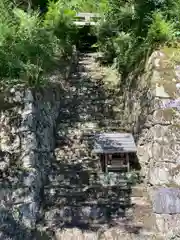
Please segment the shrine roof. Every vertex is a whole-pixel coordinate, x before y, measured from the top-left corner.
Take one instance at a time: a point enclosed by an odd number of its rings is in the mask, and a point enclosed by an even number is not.
[[[129,153],[132,152],[136,152],[136,146],[133,135],[129,133],[99,133],[94,135],[94,145],[93,152],[96,153],[120,153],[125,152]]]

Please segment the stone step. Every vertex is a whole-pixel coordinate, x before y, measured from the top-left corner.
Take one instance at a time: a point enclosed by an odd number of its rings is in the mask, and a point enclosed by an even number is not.
[[[59,126],[59,129],[63,128],[59,131],[60,133],[60,135],[65,135],[72,138],[80,136],[83,138],[81,139],[87,139],[94,138],[94,135],[100,133],[112,131],[111,132],[131,133],[131,131],[127,129],[127,130],[118,125],[116,126],[112,126],[96,127],[92,128],[94,127],[82,126],[78,128],[80,129],[75,128],[73,129],[72,130],[70,125],[68,130],[69,131],[63,130],[64,127],[67,127],[68,129],[68,123],[66,123]]]
[[[50,201],[54,198],[55,199],[62,202],[66,202],[66,198],[69,199],[80,202],[85,201],[86,198],[94,200],[95,199],[101,200],[100,199],[111,201],[114,199],[118,199],[119,202],[121,199],[125,199],[125,201],[130,201],[131,197],[131,188],[130,186],[126,184],[122,185],[114,185],[110,186],[95,185],[95,184],[91,186],[85,185],[87,186],[83,187],[80,185],[68,185],[62,184],[64,185],[52,184],[52,183],[47,186],[45,186],[45,194]]]
[[[109,106],[102,105],[102,103],[100,107],[97,106],[97,104],[91,104],[88,106],[83,105],[83,102],[82,102],[78,104],[78,106],[69,105],[68,107],[64,107],[64,105],[61,109],[61,118],[58,120],[63,121],[63,119],[74,121],[78,121],[79,118],[81,122],[83,120],[90,121],[103,121],[103,119],[112,120],[119,120],[119,119],[124,113],[121,109],[120,107],[115,109],[108,105]]]
[[[111,190],[111,194],[106,192],[105,193],[101,192],[102,194],[95,192],[96,193],[86,192],[76,192],[74,191],[60,192],[56,190],[55,189],[55,193],[51,194],[52,198],[54,195],[55,199],[59,199],[59,198],[64,201],[65,200],[66,201],[67,199],[75,201],[81,202],[88,198],[88,200],[92,200],[99,199],[97,200],[104,199],[108,200],[110,202],[114,200],[112,199],[116,199],[116,201],[120,201],[122,200],[127,201],[131,201],[130,193],[128,191],[124,190],[120,192],[112,192]],[[45,192],[46,196],[50,197],[48,196],[51,196],[47,194],[50,192],[46,191]],[[102,196],[107,195],[104,197]],[[63,199],[64,197],[64,200]]]
[[[71,77],[70,82],[70,84],[71,82],[73,86],[76,86],[76,84],[80,84],[82,85],[78,87],[82,88],[81,87],[87,88],[85,90],[87,89],[88,91],[89,87],[100,88],[100,89],[104,87],[104,83],[100,80],[101,81],[94,81],[90,79],[86,78],[88,77],[88,74],[86,73],[82,73],[80,77],[78,76],[80,75],[75,75]]]
[[[77,76],[77,77],[72,78],[70,81],[70,87],[69,85],[70,90],[74,93],[81,92],[85,94],[86,92],[89,93],[91,92],[98,93],[98,92],[103,94],[107,96],[105,97],[111,97],[115,99],[116,96],[118,101],[119,98],[120,99],[122,100],[124,98],[120,95],[119,90],[119,89],[108,88],[108,86],[104,86],[106,85],[101,81],[98,81],[94,82],[86,80],[86,76],[85,78],[81,77],[83,78]]]
[[[101,206],[114,208],[112,207],[126,207],[124,208],[130,207],[132,206],[131,201],[126,199],[121,199],[117,201],[110,200],[108,201],[102,200],[96,201],[98,200],[90,201],[80,201],[74,202],[76,201],[69,202],[69,200],[67,203],[65,199],[64,202],[61,195],[60,198],[60,199],[53,200],[52,202],[46,202],[46,207],[49,207],[55,205],[61,207],[77,207],[75,208],[82,207],[86,207],[84,206],[91,207],[96,207]]]
[[[152,206],[151,204],[146,197],[142,198],[143,197],[133,197],[131,198],[133,206],[132,213],[133,217],[133,221],[141,221],[143,224],[144,228],[148,229],[149,230],[156,230],[155,225],[155,216],[153,214]]]
[[[99,164],[101,163],[96,161],[99,161],[99,157],[97,156],[94,158],[90,156],[86,156],[88,157],[81,158],[81,163],[82,161],[84,165],[81,169],[78,164],[79,163],[77,158],[71,159],[72,161],[72,165],[67,162],[63,162],[53,161],[52,164],[53,167],[56,168],[54,174],[56,171],[56,175],[59,174],[59,175],[68,176],[74,173],[76,173],[76,175],[85,174],[90,174],[95,175],[98,177],[104,177],[107,175],[101,169]],[[127,180],[127,176],[128,177],[126,172],[123,172],[118,174],[119,179],[122,179],[122,181]],[[63,150],[58,148],[56,150],[57,155],[59,150],[60,151]],[[125,165],[121,167],[119,167],[123,169],[127,166]],[[140,173],[138,172],[140,171],[136,171],[136,174]],[[74,161],[75,163],[74,165],[73,163]],[[135,171],[132,172],[135,173]],[[111,166],[110,164],[109,166]]]
[[[72,185],[61,184],[57,184],[57,182],[54,183],[52,182],[48,185],[45,186],[45,189],[56,187],[58,189],[67,189],[65,190],[69,189],[74,190],[78,189],[81,192],[86,192],[91,189],[111,189],[118,188],[122,191],[123,190],[130,191],[130,185],[126,182],[128,181],[122,181],[122,183],[118,183],[117,185],[104,185],[98,184],[94,185],[96,184],[89,186],[91,185],[74,185],[70,184]]]
[[[109,96],[103,96],[93,95],[93,93],[91,92],[87,93],[89,92],[83,93],[84,92],[81,92],[74,94],[74,97],[73,94],[70,96],[75,98],[74,102],[73,103],[71,98],[64,98],[64,100],[61,104],[62,109],[63,107],[63,106],[68,108],[71,106],[76,106],[78,107],[80,105],[86,104],[86,107],[93,105],[101,105],[101,107],[108,107],[108,105],[113,106],[119,108],[121,108],[122,100],[121,98]]]
[[[85,129],[94,130],[92,129],[97,128],[97,126],[102,125],[108,125],[113,124],[111,125],[120,124],[122,123],[122,120],[120,119],[103,118],[101,119],[100,117],[96,119],[86,120],[86,121],[83,125],[82,122],[84,122],[79,120],[79,118],[76,123],[76,126],[81,126]],[[66,119],[65,121],[61,120],[61,122],[57,125],[62,126],[63,124],[67,124],[67,123]],[[70,120],[73,120],[71,121],[75,120],[75,118]]]
[[[146,197],[136,197],[132,196],[131,200],[132,198],[132,203],[136,205],[137,206],[141,206],[147,208],[145,209],[150,209],[151,208],[151,204],[147,199]]]
[[[87,73],[85,72],[81,73],[83,74],[74,74],[70,79],[68,83],[71,88],[76,87],[77,87],[76,91],[80,89],[84,88],[84,90],[88,90],[90,88],[88,87],[93,88],[99,90],[99,92],[102,92],[102,94],[107,94],[109,93],[116,96],[121,97],[123,96],[119,94],[121,93],[120,92],[118,88],[114,89],[111,85],[108,85],[108,83],[103,81],[104,80],[100,77],[101,78],[91,79],[87,77],[89,77]],[[93,72],[92,72],[90,73],[95,73]]]
[[[111,204],[116,204],[121,202],[126,203],[131,203],[131,208],[132,206],[131,199],[129,195],[125,196],[122,193],[120,196],[108,195],[106,193],[106,196],[98,194],[94,195],[80,192],[74,192],[60,193],[56,192],[55,194],[51,195],[47,192],[45,195],[48,203],[49,202],[50,203],[55,201],[56,202],[63,204],[70,204],[75,202],[77,204],[87,204],[88,201],[88,203],[99,204],[106,204],[104,203]]]
[[[74,92],[74,94],[72,91],[71,97],[67,96],[64,96],[64,100],[63,104],[64,103],[68,102],[67,103],[71,102],[71,104],[75,104],[80,102],[81,101],[87,101],[89,103],[93,102],[102,103],[108,103],[116,101],[114,100],[116,99],[111,96],[107,95],[100,96],[102,95],[100,95],[94,90],[95,92],[93,93],[92,91],[84,92],[83,92],[79,90],[78,92]],[[74,102],[72,102],[72,101],[72,96],[74,100]]]
[[[140,237],[144,237],[145,239],[144,240],[148,239],[146,240],[160,239],[157,237],[160,237],[160,235],[156,235],[158,234],[154,231],[150,231],[143,228],[144,224],[142,223],[141,222],[142,228],[140,231],[139,235]]]
[[[139,185],[139,187],[137,184],[136,186],[132,186],[132,197],[146,197],[147,195],[147,193],[144,186]]]
[[[110,228],[107,224],[103,224],[104,232],[103,230],[104,233],[100,235],[96,230],[98,229],[102,229],[102,224],[95,220],[88,220],[90,221],[86,221],[87,226],[91,226],[91,231],[86,231],[80,230],[76,228],[64,228],[60,230],[55,230],[55,232],[56,240],[65,239],[70,240],[74,239],[83,240],[87,239],[90,240],[106,240],[104,239],[113,240],[121,240],[119,239],[126,240],[164,240],[161,235],[153,232],[150,232],[146,231],[138,233],[131,234],[122,226],[117,227],[119,228]],[[48,228],[44,228],[43,230],[47,232]],[[52,227],[50,225],[49,229],[51,230]],[[100,238],[99,235],[101,236]]]
[[[121,166],[117,165],[107,165],[108,172],[127,172],[128,170],[128,166],[126,165]]]
[[[69,129],[65,130],[63,129],[59,131],[59,140],[61,140],[60,137],[62,138],[64,136],[65,138],[65,136],[71,139],[88,140],[92,139],[93,140],[95,135],[101,133],[109,132],[111,128],[112,129],[117,129],[113,131],[113,130],[110,132],[115,132],[127,133],[127,131],[123,130],[125,129],[118,126],[116,127],[111,126],[113,127],[108,126],[110,127],[96,127],[92,128],[88,127],[83,127],[80,129],[75,129],[77,128],[71,129],[69,126]],[[64,127],[68,125],[63,124],[62,126]],[[58,139],[58,134],[57,136],[57,141]]]
[[[134,234],[138,236],[139,237],[149,237],[156,236],[157,233],[155,231],[151,231],[149,230],[144,227],[144,223],[142,222],[136,221],[138,222],[133,222],[131,218],[129,218],[131,217],[127,218],[127,222],[126,220],[124,221],[120,221],[119,223],[117,222],[118,229],[119,228],[121,228],[128,232],[132,234]],[[134,235],[132,235],[133,238],[131,239],[137,239],[133,237],[135,236]],[[152,239],[151,240],[154,238],[147,238],[148,240]]]
[[[124,212],[125,207],[124,206],[120,206],[114,207],[103,205],[95,205],[93,203],[89,205],[80,205],[80,206],[76,204],[69,206],[71,205],[59,205],[61,204],[55,205],[52,209],[51,206],[46,206],[46,213],[45,217],[46,221],[47,222],[55,220],[55,221],[59,220],[58,223],[67,222],[67,221],[72,222],[76,221],[76,223],[85,223],[92,227],[97,227],[96,230],[100,227],[102,230],[102,225],[103,223],[103,227],[106,222],[109,226],[109,220],[115,217],[114,215],[119,216],[120,219],[122,219],[124,215],[125,210]],[[105,221],[102,222],[103,217]]]
[[[98,168],[97,170],[96,166],[97,167],[95,164],[94,168],[92,168],[87,164],[88,160],[89,159],[83,159],[82,157],[82,161],[84,161],[84,168],[78,168],[78,166],[73,166],[73,164],[69,165],[71,164],[65,163],[64,166],[62,162],[58,167],[59,162],[55,161],[51,163],[54,164],[55,167],[57,167],[56,171],[57,173],[55,174],[58,174],[64,177],[64,176],[68,176],[74,174],[75,171],[76,175],[79,175],[83,173],[86,174],[99,175],[104,173]],[[90,163],[93,163],[93,161],[89,160]],[[57,150],[59,150],[58,148]],[[74,160],[76,160],[75,158]]]
[[[59,123],[58,125],[60,126],[64,124],[65,124],[69,127],[73,126],[75,125],[76,127],[78,123],[81,124],[79,123],[83,124],[87,122],[96,122],[97,125],[101,123],[105,119],[104,121],[113,121],[121,121],[121,119],[119,120],[119,117],[117,116],[113,116],[113,112],[112,114],[108,113],[108,114],[97,112],[98,113],[93,115],[93,113],[90,114],[88,113],[84,115],[81,113],[82,114],[77,114],[77,117],[73,117],[72,113],[65,114],[63,113],[62,112],[61,119],[59,119]]]
[[[49,178],[49,184],[46,186],[50,186],[55,187],[61,189],[61,188],[68,189],[79,189],[82,191],[86,191],[90,189],[120,189],[120,190],[125,188],[126,189],[130,189],[131,187],[132,182],[128,179],[123,180],[114,178],[109,180],[105,178],[101,178],[96,175],[97,176],[92,175],[88,176],[84,175],[78,175],[74,177],[71,176],[73,175],[64,175],[62,179],[58,179],[58,173],[57,176],[57,180],[51,180],[51,175]],[[60,172],[59,176],[60,175],[62,176],[63,174]],[[81,185],[83,181],[84,185]]]
[[[138,231],[138,227],[129,224],[129,226],[123,225],[123,222],[122,225],[117,227],[109,228],[109,226],[105,224],[104,225],[104,234],[100,235],[103,236],[99,238],[99,234],[95,231],[89,232],[77,230],[71,230],[71,232],[68,228],[64,233],[62,229],[58,234],[62,237],[57,239],[64,239],[68,238],[68,240],[73,238],[73,237],[76,232],[77,239],[80,240],[90,239],[93,240],[101,239],[102,240],[106,239],[111,240],[119,239],[126,240],[132,239],[133,240],[162,240],[162,238],[159,238],[160,235],[153,232],[144,231],[140,231],[140,233],[132,233],[131,235],[131,231],[137,232]],[[91,225],[91,229],[102,229],[102,224],[97,221],[93,221],[89,220],[88,222],[87,220],[87,225]]]

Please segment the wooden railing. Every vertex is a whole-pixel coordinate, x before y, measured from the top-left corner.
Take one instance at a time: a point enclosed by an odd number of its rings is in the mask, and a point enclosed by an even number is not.
[[[75,24],[79,26],[92,25],[97,25],[97,23],[100,18],[100,14],[94,13],[77,13],[75,18],[74,23]]]

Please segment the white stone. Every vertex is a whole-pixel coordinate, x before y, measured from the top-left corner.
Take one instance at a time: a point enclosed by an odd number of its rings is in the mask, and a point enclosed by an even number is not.
[[[180,83],[177,83],[176,86],[177,89],[180,89]]]
[[[21,102],[23,98],[23,94],[21,92],[17,92],[16,90],[14,100],[16,102]]]
[[[154,63],[155,67],[160,67],[160,59],[156,58],[158,59],[155,59]]]
[[[173,181],[175,184],[180,186],[180,172],[179,172],[174,176],[173,177]]]
[[[155,166],[152,166],[151,164],[149,171],[149,183],[152,185],[159,185],[164,186],[162,185],[168,184],[172,181],[172,177],[169,172],[170,169],[172,169],[172,166],[175,166],[170,164],[168,166],[164,164],[155,164]]]
[[[15,88],[11,88],[10,91],[12,93],[16,92],[15,91]]]
[[[160,86],[157,85],[156,87],[155,94],[156,97],[169,98],[170,96],[168,94],[168,92],[167,94],[163,86],[162,85]]]
[[[0,161],[0,169],[1,171],[5,171],[9,166],[9,164],[8,163],[3,161],[4,162]]]

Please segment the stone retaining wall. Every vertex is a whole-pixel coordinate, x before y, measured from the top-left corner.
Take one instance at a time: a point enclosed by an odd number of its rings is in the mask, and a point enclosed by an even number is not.
[[[49,87],[36,91],[28,89],[26,90],[20,87],[12,89],[4,95],[7,101],[1,101],[0,125],[1,129],[0,134],[0,239],[31,239],[31,230],[35,228],[37,220],[41,217],[41,207],[43,203],[44,186],[46,183],[54,156],[55,134],[56,122],[60,113],[62,100],[71,95],[65,81],[62,89],[62,84],[53,84]],[[179,190],[180,182],[180,159],[179,155],[180,145],[180,112],[176,109],[162,109],[161,106],[171,99],[175,99],[179,97],[179,92],[175,89],[179,74],[178,69],[175,63],[164,50],[153,53],[146,66],[146,70],[142,77],[138,77],[130,76],[124,89],[124,101],[122,105],[124,116],[120,110],[119,119],[122,119],[122,128],[128,131],[133,132],[136,139],[138,150],[138,158],[141,165],[141,173],[143,177],[149,193],[149,198],[152,203],[158,231],[165,234],[165,239],[171,239],[172,234],[180,232],[179,226],[180,214],[180,194]]]
[[[51,164],[54,158],[55,138],[56,132],[55,132],[57,120],[60,114],[60,104],[67,94],[66,79],[73,68],[72,61],[76,65],[77,58],[75,53],[70,65],[67,69],[66,76],[62,80],[62,75],[58,72],[51,76],[50,80],[51,84],[38,90],[25,88],[22,86],[17,86],[0,95],[0,106],[1,110],[0,115],[0,239],[4,240],[8,239],[32,239],[31,232],[35,230],[37,221],[41,218],[43,213],[41,209],[43,205],[44,195],[44,186],[48,179],[48,175],[51,168]]]
[[[34,229],[36,225],[36,222],[40,215],[41,206],[43,198],[43,190],[51,165],[51,159],[53,159],[54,153],[54,130],[59,112],[60,97],[57,89],[51,88],[38,93],[34,94],[32,90],[21,90],[11,89],[8,101],[14,102],[14,107],[1,112],[0,121],[1,128],[0,145],[0,151],[1,155],[0,164],[0,202],[1,206],[0,211],[0,223],[12,228],[11,223],[4,215],[10,211],[12,215],[11,218],[16,220],[24,229]],[[5,230],[2,228],[0,232],[4,239],[8,238],[9,233],[5,234]],[[17,229],[13,229],[11,234],[15,233]]]
[[[179,81],[179,72],[176,61],[173,60],[173,54],[177,54],[177,52],[171,54],[171,49],[164,49],[160,51],[154,52],[146,65],[146,71],[142,77],[137,79],[137,85],[129,91],[125,98],[125,112],[128,120],[136,138],[138,150],[138,157],[141,167],[141,173],[145,180],[144,181],[148,189],[151,202],[152,200],[154,214],[156,218],[156,223],[158,231],[165,234],[165,239],[169,239],[178,232],[180,232],[180,227],[179,223],[180,219],[180,194],[179,190],[180,184],[180,175],[179,171],[180,167],[180,113],[177,108],[167,107],[170,100],[179,98],[180,94],[175,86]],[[165,105],[165,109],[161,107]]]

